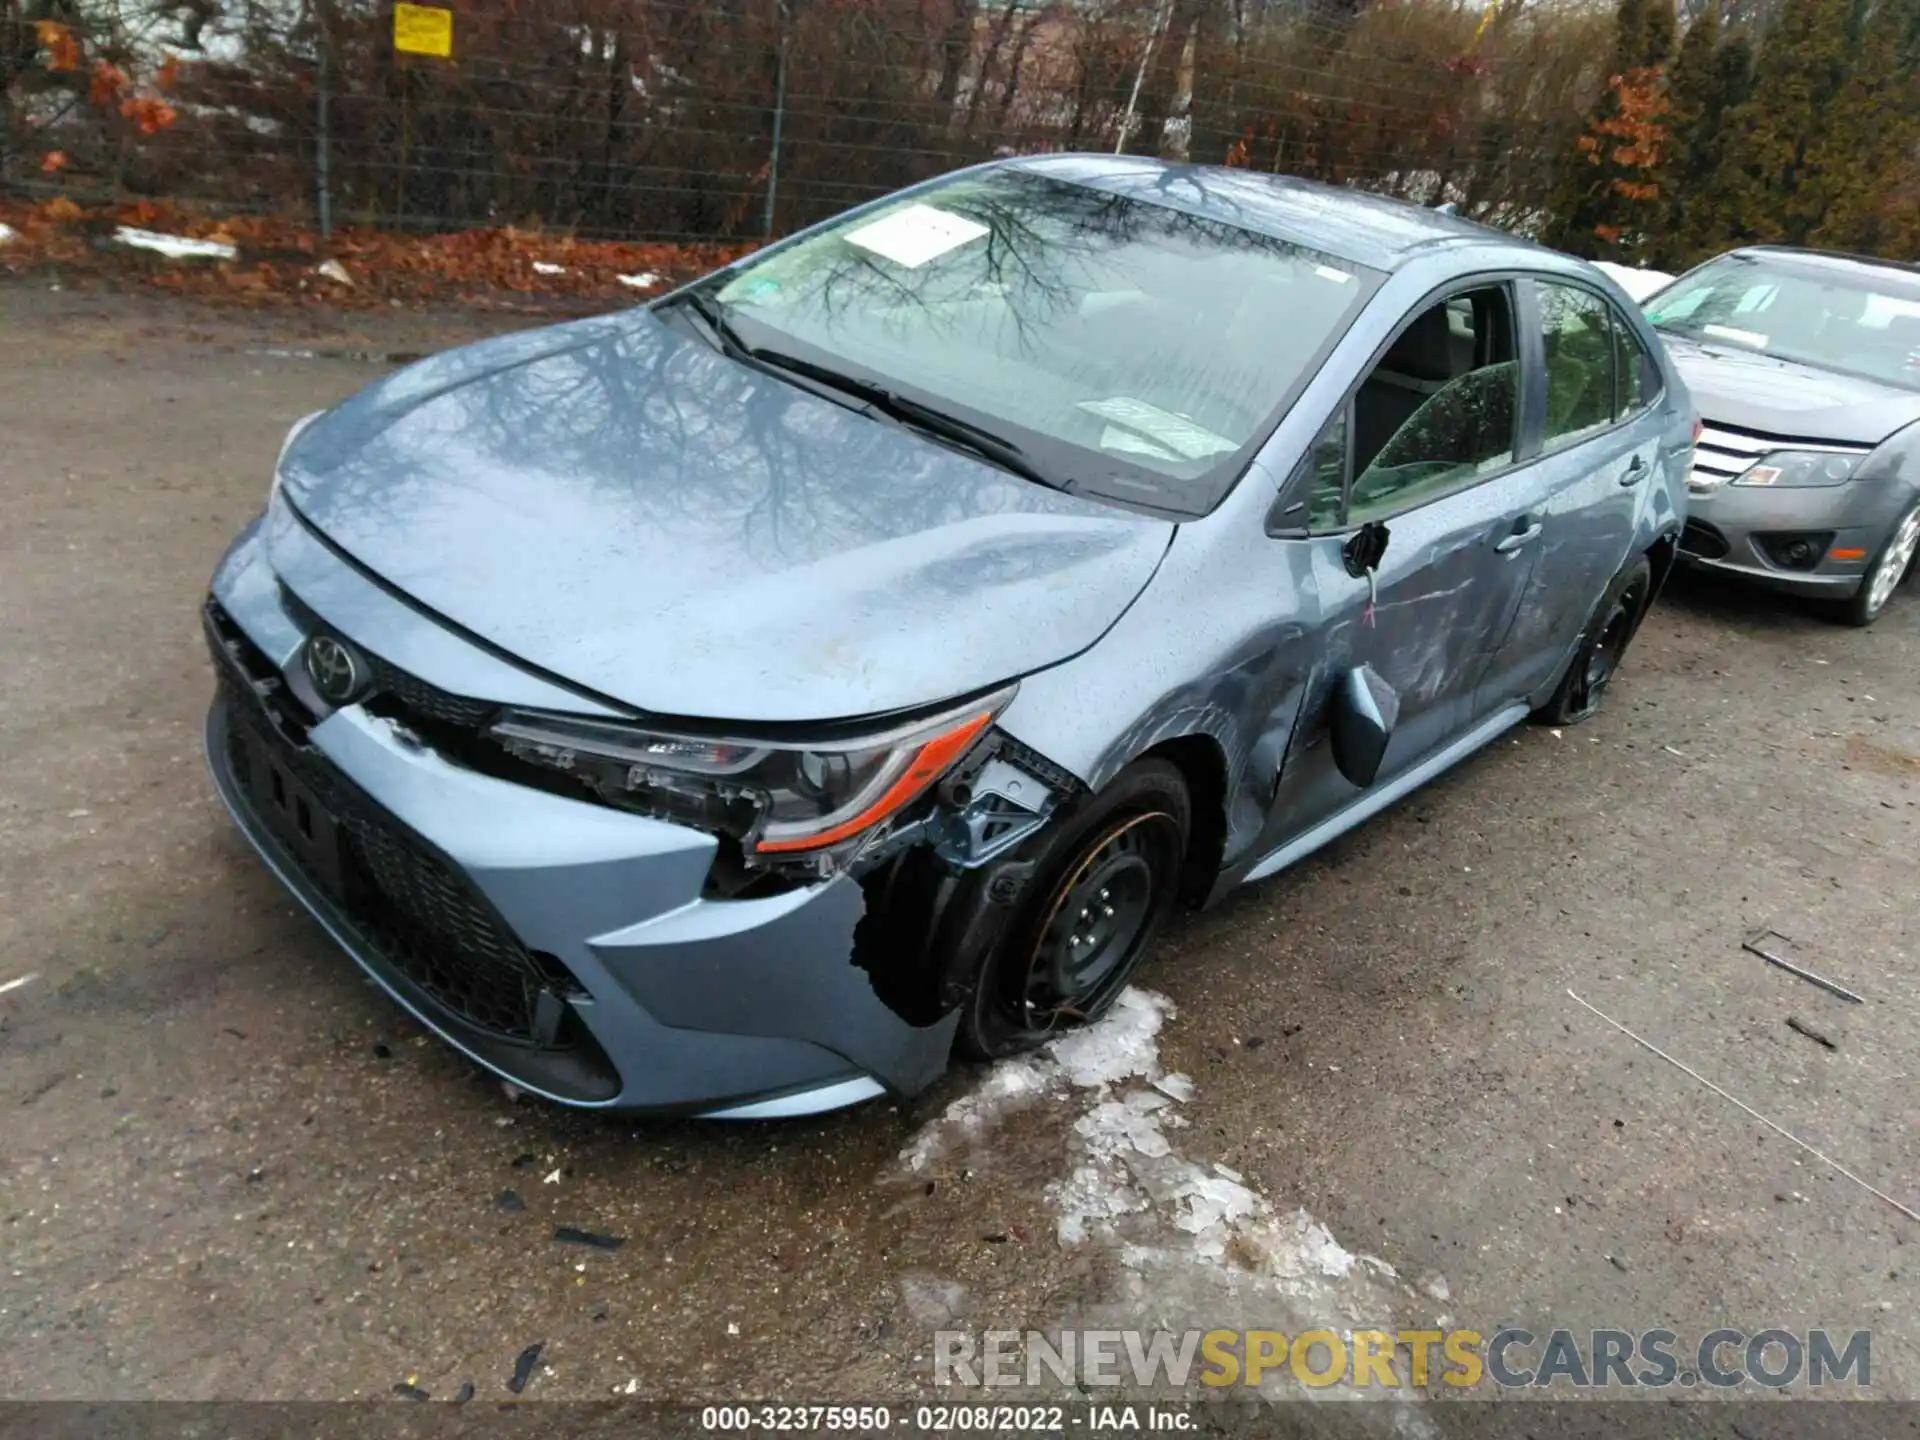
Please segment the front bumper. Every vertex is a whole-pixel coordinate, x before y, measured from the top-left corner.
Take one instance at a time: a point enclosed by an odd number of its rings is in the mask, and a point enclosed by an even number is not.
[[[512,783],[453,763],[363,705],[288,720],[291,634],[302,612],[281,602],[256,536],[247,536],[217,575],[210,637],[222,684],[207,721],[206,757],[215,787],[243,833],[288,888],[371,978],[430,1030],[514,1084],[562,1104],[622,1111],[756,1117],[831,1109],[886,1091],[910,1095],[944,1070],[957,1016],[916,1027],[884,1005],[853,955],[865,898],[845,875],[757,900],[702,897],[716,842],[700,832]]]
[[[1688,522],[1681,538],[1680,559],[1694,566],[1737,575],[1782,593],[1843,600],[1856,592],[1902,509],[1899,486],[1857,481],[1834,486],[1780,488],[1724,485],[1707,495],[1689,493]],[[1784,562],[1782,538],[1813,537],[1820,558],[1804,569]],[[1835,551],[1861,553],[1836,560]]]

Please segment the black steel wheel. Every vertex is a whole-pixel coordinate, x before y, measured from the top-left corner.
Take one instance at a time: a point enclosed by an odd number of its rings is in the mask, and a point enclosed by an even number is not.
[[[1600,601],[1553,696],[1532,717],[1540,723],[1560,725],[1576,724],[1597,712],[1606,689],[1618,671],[1651,599],[1652,579],[1650,564],[1644,556],[1638,557],[1615,577]]]
[[[999,943],[986,955],[971,981],[957,1036],[958,1047],[973,1058],[990,1059],[1030,1049],[1071,1028],[1100,1018],[1124,990],[1178,892],[1190,824],[1190,801],[1180,770],[1166,761],[1150,760],[1131,765],[1104,789],[1040,835],[1034,872]]]

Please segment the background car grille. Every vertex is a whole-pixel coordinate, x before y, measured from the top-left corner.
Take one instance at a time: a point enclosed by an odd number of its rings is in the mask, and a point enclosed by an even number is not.
[[[1823,440],[1783,436],[1709,423],[1705,426],[1695,447],[1692,468],[1689,474],[1689,491],[1696,494],[1710,494],[1744,471],[1760,457],[1770,452],[1788,449],[1850,455],[1866,455],[1872,447]]]
[[[557,958],[530,951],[453,869],[338,772],[321,753],[287,731],[284,716],[275,717],[260,690],[278,685],[271,664],[211,602],[208,617],[228,720],[227,763],[252,800],[253,746],[261,746],[323,805],[338,827],[341,853],[338,877],[302,863],[304,877],[337,905],[385,962],[463,1021],[504,1040],[551,1049],[567,1049],[577,1027],[561,1023],[567,1010],[551,1001],[587,993]]]

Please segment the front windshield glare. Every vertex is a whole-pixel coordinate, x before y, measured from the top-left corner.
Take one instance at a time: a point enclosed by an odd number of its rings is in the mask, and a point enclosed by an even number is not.
[[[1171,209],[1013,170],[964,177],[838,225],[736,272],[715,296],[752,346],[823,363],[984,427],[1020,447],[1037,468],[1070,486],[1200,514],[1215,504],[1329,343],[1342,334],[1380,279],[1372,271],[1301,246]]]
[[[1920,281],[1888,272],[1884,279],[1869,272],[1854,274],[1736,254],[1713,262],[1655,297],[1647,307],[1648,317],[1660,330],[1708,343],[1735,347],[1920,391]]]

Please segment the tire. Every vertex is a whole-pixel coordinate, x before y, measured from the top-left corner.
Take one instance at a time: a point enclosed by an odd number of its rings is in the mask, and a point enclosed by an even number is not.
[[[1920,549],[1920,503],[1916,503],[1900,517],[1863,578],[1855,596],[1834,606],[1833,616],[1842,623],[1858,627],[1870,626],[1883,613],[1899,586],[1914,569],[1916,551]]]
[[[1182,772],[1166,760],[1150,759],[1134,763],[1036,837],[1033,871],[1000,938],[965,979],[956,1047],[967,1058],[990,1060],[1030,1050],[1072,1028],[1098,1020],[1120,996],[1176,899],[1191,828],[1191,800]]]
[[[1637,557],[1614,577],[1582,632],[1578,646],[1551,698],[1532,715],[1537,723],[1561,726],[1575,724],[1594,716],[1649,605],[1652,589],[1652,571],[1645,555]]]

